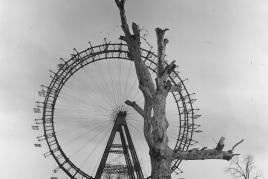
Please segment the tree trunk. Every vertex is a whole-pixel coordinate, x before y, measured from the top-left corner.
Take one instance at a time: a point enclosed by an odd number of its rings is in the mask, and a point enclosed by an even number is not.
[[[173,151],[168,147],[168,138],[167,133],[168,123],[166,119],[165,109],[166,103],[166,97],[167,96],[163,95],[159,90],[154,97],[153,108],[153,115],[151,125],[152,123],[152,135],[153,143],[154,145],[150,147],[151,170],[151,173],[152,179],[169,179],[171,178],[170,167],[171,164]]]
[[[176,66],[174,61],[167,65],[165,62],[165,50],[168,40],[164,38],[165,32],[169,29],[164,29],[156,28],[158,53],[157,70],[157,76],[154,83],[147,67],[141,59],[140,36],[140,30],[137,24],[132,23],[132,27],[133,35],[130,31],[127,21],[124,8],[125,0],[115,0],[120,12],[121,25],[124,35],[119,38],[127,43],[129,52],[129,56],[134,62],[137,76],[139,83],[139,87],[143,94],[145,103],[143,109],[134,102],[128,100],[124,103],[132,107],[144,118],[144,135],[150,150],[151,168],[152,170],[151,175],[152,179],[170,179],[171,177],[170,168],[172,160],[178,159],[181,160],[193,160],[216,159],[221,159],[230,160],[234,156],[233,151],[236,146],[244,141],[242,140],[234,145],[232,149],[227,151],[222,151],[224,144],[224,137],[221,138],[215,149],[203,149],[199,150],[197,149],[190,151],[174,151],[168,147],[168,138],[167,134],[168,122],[166,119],[166,98],[169,92],[182,90],[180,84],[172,84],[169,80],[169,76]]]
[[[152,179],[170,179],[171,177],[170,169],[171,161],[167,159],[157,160],[156,158],[152,157],[150,157],[151,161],[151,175]]]

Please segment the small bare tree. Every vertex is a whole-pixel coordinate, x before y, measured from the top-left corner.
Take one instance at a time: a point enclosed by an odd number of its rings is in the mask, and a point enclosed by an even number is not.
[[[152,179],[170,179],[171,175],[170,170],[171,162],[176,159],[183,160],[193,160],[216,159],[230,160],[234,156],[233,151],[235,147],[243,141],[242,140],[235,144],[231,150],[225,151],[223,150],[224,146],[224,137],[221,138],[215,148],[210,149],[183,151],[178,150],[176,151],[172,150],[168,145],[167,129],[169,124],[166,118],[166,99],[169,92],[182,90],[180,84],[172,84],[168,77],[176,67],[174,60],[170,64],[166,65],[165,60],[165,51],[168,41],[165,37],[165,32],[169,29],[164,29],[156,28],[158,56],[156,79],[153,80],[146,65],[141,59],[141,40],[140,29],[136,23],[132,23],[132,32],[128,25],[125,10],[125,0],[115,0],[117,6],[120,12],[121,25],[124,35],[119,38],[127,43],[129,52],[129,57],[134,63],[139,84],[139,88],[143,94],[144,98],[144,106],[142,107],[138,106],[135,102],[127,100],[125,103],[135,109],[144,119],[144,133],[145,139],[149,147],[149,151],[151,163],[151,175]],[[164,12],[156,12],[160,14]]]
[[[249,155],[248,155],[244,157],[242,161],[241,160],[238,155],[231,160],[229,167],[225,170],[228,174],[229,173],[235,177],[239,178],[248,179],[260,179],[261,177],[261,176],[257,170],[254,161],[253,156]]]

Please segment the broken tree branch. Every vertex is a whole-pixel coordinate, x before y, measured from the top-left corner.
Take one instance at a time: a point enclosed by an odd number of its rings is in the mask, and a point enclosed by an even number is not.
[[[155,91],[155,87],[151,77],[148,69],[144,62],[141,60],[140,39],[140,31],[138,25],[134,23],[132,24],[133,36],[131,33],[128,25],[124,7],[125,0],[115,0],[116,4],[120,11],[121,25],[121,27],[123,31],[125,36],[121,36],[120,39],[126,42],[128,46],[130,60],[131,58],[134,62],[137,76],[138,77],[139,85],[140,90],[143,92],[145,100],[144,109],[143,111],[136,103],[128,101],[125,103],[131,106],[140,114],[141,114],[144,119],[144,135],[147,142],[150,147],[152,147],[151,121],[152,103],[152,95]]]
[[[134,38],[140,42],[140,30],[137,24],[136,23],[132,23],[132,29],[134,34]]]
[[[175,61],[174,59],[172,62],[165,67],[164,71],[165,75],[168,75],[176,68]]]
[[[144,135],[147,142],[150,147],[154,146],[153,145],[152,135],[151,130],[151,113],[152,107],[151,100],[147,100],[145,101],[145,105],[144,110],[138,105],[137,105],[135,101],[132,102],[128,100],[124,103],[132,107],[143,117],[144,121]]]
[[[221,159],[228,160],[232,159],[233,156],[238,154],[233,154],[233,150],[223,151],[225,137],[221,137],[216,147],[217,148],[211,149],[196,150],[182,151],[176,151],[173,153],[173,157],[174,159],[191,160],[197,160],[214,159]],[[244,141],[242,140],[237,143],[236,143],[232,149]]]
[[[232,151],[240,144],[245,140],[243,139],[241,140],[234,145],[231,150]]]
[[[132,102],[128,100],[124,102],[126,103],[125,104],[129,105],[130,106],[134,108],[132,109],[135,109],[142,117],[146,117],[145,116],[143,109],[138,105],[137,105],[135,101]]]
[[[126,37],[124,36],[120,36],[119,39],[125,42],[127,42]]]
[[[157,74],[158,78],[159,76],[160,78],[163,73],[164,71],[164,67],[165,63],[164,65],[165,52],[166,44],[168,43],[168,39],[166,39],[164,38],[165,32],[169,29],[163,29],[157,28],[155,29],[157,37],[158,54],[158,59],[157,68],[158,66]]]
[[[128,25],[124,7],[125,0],[115,0],[116,3],[118,8],[119,8],[121,21],[121,27],[123,30],[125,36],[120,36],[120,39],[126,42],[128,46],[129,54],[130,59],[134,60],[136,72],[139,82],[140,86],[144,86],[141,89],[143,88],[144,95],[149,95],[151,98],[155,91],[155,87],[152,79],[151,78],[150,73],[147,67],[141,59],[140,40],[140,30],[137,24],[136,23],[132,23],[133,36],[131,33]],[[148,93],[148,90],[149,89],[150,93]],[[145,88],[149,88],[148,89],[145,89]]]
[[[225,138],[223,137],[221,137],[216,147],[217,152],[218,151],[222,151],[222,150],[224,147],[224,142]]]
[[[125,0],[115,0],[117,7],[119,8],[121,21],[122,25],[121,24],[122,29],[124,32],[126,36],[126,38],[130,37],[131,35],[131,33],[130,33],[128,25],[127,20],[125,13],[124,4],[125,4]]]

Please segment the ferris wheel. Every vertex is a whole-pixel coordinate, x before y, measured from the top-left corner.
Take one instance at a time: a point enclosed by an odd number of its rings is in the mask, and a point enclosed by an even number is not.
[[[140,115],[134,110],[125,104],[126,100],[134,101],[141,106],[143,106],[143,97],[138,87],[138,83],[133,62],[128,56],[128,46],[122,42],[116,43],[109,43],[105,40],[104,44],[92,46],[90,43],[90,47],[82,51],[78,51],[74,48],[74,52],[68,60],[61,59],[56,70],[50,72],[51,82],[47,85],[41,85],[41,89],[38,93],[40,98],[33,110],[38,115],[32,128],[39,131],[40,135],[37,138],[38,142],[34,144],[36,148],[44,145],[48,146],[49,151],[43,154],[45,157],[52,156],[56,162],[57,166],[54,170],[55,173],[62,172],[71,178],[82,179],[100,178],[107,174],[120,173],[125,173],[128,177],[132,170],[133,176],[128,178],[146,178],[150,177],[150,165],[148,153],[148,148],[143,135],[143,121]],[[174,84],[180,84],[183,90],[172,92],[167,99],[167,116],[170,126],[168,129],[169,144],[174,150],[187,151],[189,147],[197,143],[193,138],[193,132],[201,132],[198,129],[199,125],[195,124],[195,120],[200,116],[193,107],[194,100],[186,88],[184,81],[179,74],[179,72],[174,70],[169,77],[170,81]],[[151,50],[141,49],[142,59],[154,78],[157,66],[157,57]],[[179,167],[181,160],[174,160],[170,169],[174,173],[180,173],[181,171]],[[133,169],[127,166],[132,165]]]

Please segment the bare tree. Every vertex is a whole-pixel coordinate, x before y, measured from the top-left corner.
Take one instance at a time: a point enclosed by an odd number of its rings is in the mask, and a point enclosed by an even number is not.
[[[126,100],[126,104],[133,107],[144,119],[144,134],[147,144],[148,144],[152,170],[151,175],[152,179],[167,179],[171,178],[170,168],[171,163],[174,159],[191,160],[218,159],[230,160],[234,156],[233,149],[244,140],[239,141],[231,150],[223,151],[225,138],[221,137],[216,147],[212,149],[181,151],[173,151],[168,145],[167,129],[169,125],[166,116],[166,99],[169,92],[182,90],[179,84],[172,85],[168,77],[172,71],[176,68],[175,61],[173,61],[169,64],[165,66],[165,51],[168,41],[165,37],[164,39],[165,33],[168,29],[164,29],[156,28],[158,56],[157,71],[157,76],[154,82],[145,64],[141,59],[141,42],[140,29],[136,23],[132,23],[132,33],[129,28],[125,12],[125,0],[115,0],[117,6],[120,12],[121,23],[121,27],[124,33],[124,35],[119,38],[127,43],[129,51],[129,56],[134,63],[139,84],[139,88],[142,92],[144,97],[144,106],[143,108],[139,106],[133,101]]]
[[[261,177],[261,176],[258,172],[256,168],[255,163],[253,157],[254,156],[248,155],[244,157],[242,161],[240,160],[239,156],[234,157],[231,161],[229,166],[225,171],[236,177],[240,178],[249,179],[260,179]]]

